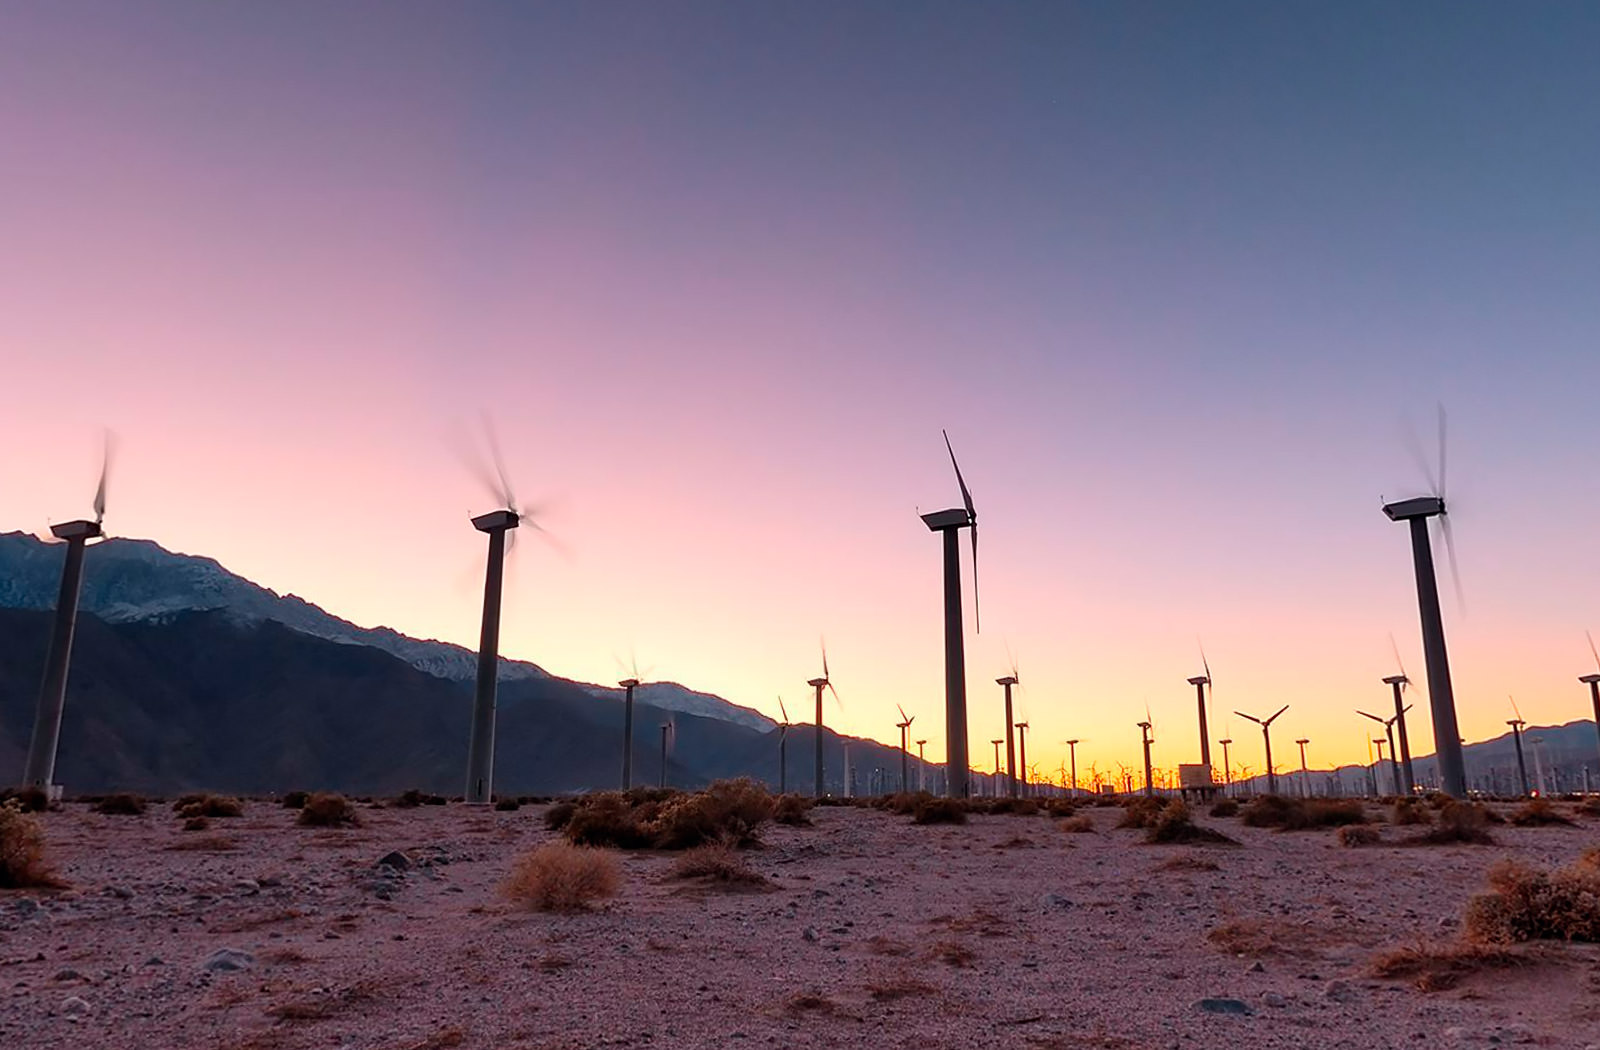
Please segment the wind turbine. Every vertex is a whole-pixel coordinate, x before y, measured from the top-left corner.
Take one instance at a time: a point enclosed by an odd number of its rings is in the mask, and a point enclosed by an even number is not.
[[[1357,713],[1384,726],[1389,752],[1389,760],[1392,784],[1396,795],[1409,794],[1409,790],[1401,790],[1401,768],[1396,757],[1394,726],[1403,719],[1404,710],[1410,709],[1409,705],[1388,720],[1358,709]]]
[[[1229,759],[1229,748],[1233,741],[1230,736],[1229,738],[1221,738],[1218,742],[1222,745],[1223,749],[1225,779],[1224,788],[1225,793],[1231,794],[1231,767]]]
[[[927,739],[915,741],[919,751],[919,790],[926,790],[926,773],[927,769],[924,757],[924,749]]]
[[[837,692],[831,683],[824,640],[821,646],[823,672],[820,677],[809,680],[807,684],[815,690],[815,798],[824,797],[823,723],[823,693],[825,689],[833,693],[836,703],[842,708]],[[846,774],[845,790],[848,795],[848,770]]]
[[[1213,776],[1209,748],[1209,741],[1207,721],[1207,690],[1212,684],[1212,677],[1202,644],[1200,649],[1204,671],[1204,675],[1189,678],[1187,683],[1196,686],[1200,745],[1201,764],[1205,767],[1207,779]]]
[[[900,763],[901,767],[900,790],[904,794],[908,789],[908,730],[914,719],[913,715],[908,717],[901,706],[897,704],[897,708],[902,720],[895,724],[900,731]]]
[[[675,720],[672,716],[668,721],[661,724],[661,763],[659,787],[664,789],[667,785],[669,752],[672,739],[675,735]]]
[[[1308,738],[1300,738],[1295,741],[1299,748],[1301,761],[1302,781],[1302,797],[1309,797],[1311,793],[1305,746],[1310,742]]]
[[[1015,724],[1018,736],[1019,758],[1020,767],[1023,771],[1020,787],[1020,793],[1024,798],[1029,794],[1028,781],[1028,766],[1026,760],[1026,754],[1025,737],[1030,725],[1025,719]]]
[[[632,788],[632,748],[634,703],[634,692],[641,684],[636,658],[633,658],[631,668],[633,674],[617,683],[624,691],[624,716],[622,754],[622,790],[626,791]]]
[[[1403,705],[1402,694],[1410,683],[1401,660],[1397,644],[1391,634],[1390,639],[1399,671],[1398,675],[1387,677],[1381,681],[1391,686],[1396,715],[1394,721],[1398,728],[1398,739],[1405,780],[1405,788],[1400,794],[1411,795],[1415,790],[1416,781],[1413,770],[1405,716],[1405,712],[1409,710],[1410,705]],[[1393,743],[1391,745],[1391,758],[1394,754]]]
[[[1000,793],[1000,786],[1001,771],[999,747],[1005,741],[1002,739],[996,739],[990,742],[995,746],[995,756],[994,791],[993,790],[994,797],[999,797]]]
[[[1600,673],[1581,676],[1579,681],[1590,686],[1597,735],[1600,734]],[[1600,671],[1600,650],[1597,650],[1592,634],[1585,632],[1597,667],[1597,671]]]
[[[39,789],[52,799],[60,793],[53,782],[80,595],[85,553],[88,541],[102,537],[113,440],[108,432],[104,441],[101,471],[93,502],[94,520],[74,520],[50,526],[55,540],[66,542],[66,549],[54,619],[23,778],[26,786]]]
[[[1263,732],[1269,794],[1276,794],[1276,784],[1275,769],[1272,760],[1270,737],[1270,727],[1273,721],[1287,710],[1288,705],[1285,705],[1276,712],[1264,720],[1240,711],[1234,711],[1240,716],[1261,725]]]
[[[1428,524],[1428,520],[1437,518],[1459,597],[1459,580],[1445,498],[1446,464],[1446,418],[1441,405],[1438,416],[1439,468],[1436,482],[1419,454],[1434,494],[1383,505],[1383,512],[1393,521],[1406,521],[1410,529],[1436,750],[1443,792],[1455,798],[1466,798],[1464,759],[1456,714]]]
[[[781,695],[778,699],[783,720],[779,727],[780,787],[780,794],[786,794],[786,738],[791,724],[789,719]]]
[[[977,559],[978,543],[977,518],[972,498],[962,476],[947,435],[942,431],[962,496],[963,507],[920,515],[930,531],[943,533],[947,761],[946,794],[951,797],[965,797],[969,794],[967,714],[959,535],[962,528],[971,529],[974,590],[975,627],[981,632],[977,580]]]
[[[1515,718],[1507,722],[1512,730],[1518,767],[1521,796],[1529,796],[1529,785],[1522,741],[1522,730],[1527,724],[1520,714],[1513,697],[1511,699]]]
[[[1151,749],[1154,740],[1153,735],[1153,721],[1147,704],[1146,720],[1136,724],[1141,730],[1145,772],[1145,795],[1154,796],[1154,788]]]
[[[1018,785],[1015,744],[1013,733],[1013,687],[1019,684],[1020,680],[1014,660],[1012,660],[1012,674],[996,679],[996,684],[1002,685],[1004,692],[1004,713],[1006,756],[1006,771],[1009,795],[1014,798],[1018,797]]]
[[[1076,762],[1075,749],[1080,740],[1075,738],[1063,742],[1069,747],[1071,767],[1071,789],[1072,797],[1076,797],[1078,792],[1076,769]]]
[[[485,431],[493,462],[493,475],[477,461],[469,461],[482,482],[501,504],[503,508],[470,519],[474,528],[489,535],[489,543],[474,706],[468,753],[468,765],[465,797],[468,804],[487,804],[492,798],[499,640],[504,561],[516,538],[506,535],[524,523],[549,538],[532,514],[519,508],[505,468],[493,427],[485,419]]]

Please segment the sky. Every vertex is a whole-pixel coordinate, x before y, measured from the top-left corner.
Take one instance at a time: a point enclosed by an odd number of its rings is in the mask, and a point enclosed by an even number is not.
[[[1279,740],[1307,736],[1313,765],[1367,760],[1368,725],[1353,711],[1386,703],[1392,632],[1411,675],[1424,678],[1409,540],[1379,504],[1430,488],[1407,433],[1432,450],[1435,405],[1449,409],[1448,490],[1464,599],[1444,596],[1461,731],[1471,741],[1503,733],[1512,697],[1535,725],[1588,717],[1586,629],[1600,630],[1596,417],[1600,326],[1600,7],[1577,3],[341,3],[0,3],[0,529],[30,529],[89,513],[104,427],[119,436],[108,528],[198,555],[358,623],[476,645],[484,543],[466,519],[494,507],[460,454],[484,414],[494,418],[517,491],[571,554],[524,536],[509,574],[502,651],[580,681],[615,681],[625,664],[766,711],[803,709],[825,634],[842,730],[893,742],[901,703],[932,758],[944,756],[940,544],[916,516],[960,501],[939,431],[947,427],[979,509],[982,627],[967,637],[971,740],[996,737],[1009,649],[1021,670],[1030,758],[1053,770],[1077,736],[1080,768],[1135,764],[1147,704],[1162,767],[1198,759],[1192,688],[1203,644],[1215,678],[1211,735],[1255,740],[1243,718],[1289,705]],[[1425,690],[1416,688],[1411,739],[1431,752]],[[1233,759],[1262,766],[1250,742]]]

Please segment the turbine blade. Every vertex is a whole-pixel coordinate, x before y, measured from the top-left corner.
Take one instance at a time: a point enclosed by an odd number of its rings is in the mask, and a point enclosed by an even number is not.
[[[515,510],[516,506],[514,491],[508,479],[496,431],[490,416],[485,412],[482,420],[492,461],[499,483],[499,489],[506,508]]]
[[[1465,615],[1466,609],[1453,536],[1453,529],[1446,512],[1435,518],[1443,541],[1457,602],[1458,611]]]
[[[843,711],[843,707],[842,702],[836,689],[830,681],[827,687],[835,700],[836,704],[841,712]]]
[[[1586,631],[1586,637],[1588,641],[1591,652],[1596,662],[1597,670],[1600,670],[1600,651],[1597,651],[1595,642],[1591,632]]]
[[[1439,491],[1439,486],[1428,457],[1424,451],[1419,437],[1414,427],[1408,423],[1406,427],[1406,443],[1408,451],[1426,479],[1431,493],[1437,497]]]
[[[1289,705],[1286,704],[1282,707],[1269,718],[1268,718],[1264,724],[1268,724],[1286,711]]]
[[[778,699],[783,720],[786,725],[789,721],[789,717],[787,714],[786,707],[781,696],[779,696]]]
[[[1516,717],[1519,721],[1523,720],[1516,702],[1513,697],[1508,695],[1508,699],[1510,700],[1512,706]]]
[[[1234,713],[1249,720],[1258,724],[1263,724],[1262,721],[1254,716],[1236,710]]]
[[[825,641],[824,637],[820,642],[821,653],[823,673],[822,677],[826,680],[830,678]]]
[[[973,565],[973,580],[975,623],[975,633],[981,633],[981,608],[979,598],[978,573],[978,531],[975,518],[971,528],[971,538]]]
[[[959,487],[962,495],[964,507],[971,518],[975,519],[975,510],[972,498],[961,472],[950,442],[947,431],[941,431],[944,438],[958,482]]]
[[[1357,713],[1374,721],[1382,722],[1384,720],[1378,716],[1377,716],[1367,712],[1358,710]]]
[[[1443,501],[1446,494],[1447,445],[1446,436],[1446,413],[1442,401],[1437,407],[1438,445],[1438,488],[1436,494]]]
[[[1403,664],[1396,640],[1392,632],[1390,632],[1389,637],[1393,654],[1402,677],[1408,677]]]
[[[909,725],[910,719],[908,719],[901,705],[897,704],[897,710],[900,715],[902,723]]]
[[[103,435],[103,445],[102,466],[93,505],[96,524],[102,523],[105,515],[109,473],[115,445],[114,435],[108,429]]]

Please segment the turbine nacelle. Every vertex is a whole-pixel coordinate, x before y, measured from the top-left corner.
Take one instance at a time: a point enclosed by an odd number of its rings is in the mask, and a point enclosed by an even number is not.
[[[1211,684],[1208,676],[1198,676],[1187,679],[1188,684],[1196,686]]]
[[[625,689],[632,689],[637,687],[641,684],[639,680],[635,678],[630,678],[618,682],[618,686]]]
[[[819,689],[830,685],[828,678],[822,677],[808,680],[807,685]]]
[[[969,527],[975,523],[975,517],[962,508],[951,509],[923,514],[920,517],[931,530],[936,532]]]
[[[1446,515],[1445,501],[1439,496],[1423,496],[1384,505],[1381,510],[1393,521],[1401,521]]]
[[[996,684],[1003,686],[1016,686],[1019,682],[1019,678],[1013,675],[1010,675],[996,679]]]
[[[1588,675],[1582,676],[1579,679],[1580,682],[1586,684],[1591,684],[1600,683],[1600,674],[1592,674]]]
[[[84,540],[101,536],[103,532],[101,524],[97,521],[81,520],[77,520],[51,525],[51,533],[55,538],[67,541]]]
[[[518,528],[521,519],[520,515],[513,511],[505,509],[501,509],[472,518],[471,523],[477,530],[489,533]]]
[[[1390,676],[1382,679],[1382,683],[1388,685],[1404,685],[1409,684],[1409,678],[1402,674],[1400,675]]]

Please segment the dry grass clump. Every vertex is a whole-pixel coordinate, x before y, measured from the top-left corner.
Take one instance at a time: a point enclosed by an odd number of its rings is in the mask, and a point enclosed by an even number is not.
[[[1169,857],[1156,866],[1158,870],[1177,871],[1213,872],[1220,870],[1220,866],[1214,861],[1208,858],[1189,853],[1180,853]]]
[[[968,968],[976,961],[976,955],[971,948],[955,940],[944,940],[933,945],[929,953],[929,958],[957,968]]]
[[[281,802],[282,808],[298,810],[303,809],[310,797],[310,793],[302,790],[294,790],[283,795]]]
[[[519,810],[522,804],[519,798],[513,797],[496,799],[493,805],[493,809],[498,812],[513,812]]]
[[[341,827],[358,825],[359,821],[355,808],[344,796],[334,793],[314,793],[307,798],[296,821],[297,825],[313,827]]]
[[[891,813],[904,816],[913,814],[920,803],[933,797],[928,791],[918,791],[916,792],[897,792],[886,795],[877,801],[877,806]]]
[[[983,812],[991,814],[1005,814],[1023,816],[1037,815],[1041,810],[1038,802],[1030,798],[1020,798],[1002,797],[986,800],[983,804]]]
[[[694,793],[645,791],[595,793],[577,801],[571,813],[564,813],[563,833],[574,844],[626,848],[688,849],[712,842],[746,847],[759,842],[759,826],[774,816],[775,802],[765,788],[750,779],[716,781],[703,791]]]
[[[1431,824],[1433,819],[1432,812],[1419,800],[1411,798],[1400,798],[1395,801],[1390,818],[1391,823],[1398,826],[1425,825]]]
[[[967,809],[960,799],[930,797],[918,803],[912,816],[912,823],[922,825],[942,824],[963,825],[967,823]]]
[[[1093,833],[1095,829],[1092,817],[1085,815],[1070,816],[1057,822],[1058,829],[1067,833],[1074,834]]]
[[[1456,986],[1463,978],[1486,969],[1506,967],[1521,964],[1526,961],[1521,955],[1503,948],[1463,943],[1437,944],[1421,943],[1385,952],[1374,959],[1371,969],[1373,976],[1388,979],[1410,979],[1419,990],[1426,992],[1446,990]]]
[[[0,805],[0,888],[57,888],[63,885],[46,860],[44,830],[38,819],[26,812],[20,799],[10,798]]]
[[[578,809],[577,805],[569,800],[552,804],[545,812],[543,818],[546,828],[553,831],[558,831],[564,829]]]
[[[225,835],[213,834],[181,839],[166,846],[167,851],[230,852],[238,849],[237,842]],[[202,822],[205,818],[193,818]]]
[[[804,827],[813,825],[808,813],[812,805],[811,800],[797,794],[787,794],[779,796],[775,801],[773,808],[773,820],[777,823],[790,826]]]
[[[1047,815],[1054,817],[1070,817],[1076,814],[1078,806],[1074,800],[1067,798],[1047,798],[1039,804]]]
[[[198,817],[209,818],[229,818],[243,816],[243,805],[238,799],[206,793],[183,795],[173,803],[173,810],[178,817],[189,819]]]
[[[390,803],[393,808],[416,808],[424,805],[437,806],[445,806],[448,801],[445,797],[423,792],[417,789],[408,789]]]
[[[1536,798],[1526,801],[1510,818],[1510,823],[1522,827],[1555,826],[1576,826],[1576,822],[1557,810],[1551,802],[1544,798]]]
[[[1229,818],[1237,816],[1241,808],[1238,802],[1230,798],[1224,798],[1216,801],[1209,810],[1209,815],[1214,818]]]
[[[1115,827],[1121,829],[1146,829],[1153,826],[1165,806],[1164,800],[1154,796],[1141,796],[1124,803],[1122,815]]]
[[[924,998],[936,993],[937,989],[931,985],[911,977],[900,976],[869,982],[867,986],[869,997],[876,1002],[887,1002],[912,997]]]
[[[1217,831],[1193,823],[1187,806],[1183,801],[1175,800],[1165,806],[1157,815],[1147,831],[1145,841],[1151,844],[1215,844],[1238,845],[1235,840]]]
[[[108,815],[143,815],[147,807],[145,800],[140,796],[126,793],[119,793],[106,796],[96,801],[91,807],[93,812]]]
[[[49,798],[45,791],[37,787],[28,786],[0,789],[0,805],[15,801],[24,813],[46,812],[50,807]]]
[[[1504,860],[1491,867],[1488,874],[1491,892],[1472,898],[1466,912],[1466,931],[1473,940],[1491,945],[1543,939],[1600,942],[1600,847],[1590,849],[1571,865],[1547,872],[1517,861]]]
[[[1577,805],[1575,811],[1579,816],[1588,817],[1600,817],[1600,797],[1594,796],[1589,796],[1582,799]]]
[[[616,895],[621,881],[617,862],[612,855],[601,850],[553,841],[522,855],[515,861],[511,874],[503,885],[503,892],[516,902],[539,911],[574,912],[586,910],[597,900]]]
[[[1339,845],[1344,847],[1353,848],[1378,844],[1382,840],[1379,831],[1370,825],[1360,824],[1343,826],[1338,829],[1336,837]]]
[[[669,877],[675,879],[700,879],[705,881],[746,887],[769,886],[767,878],[750,867],[739,852],[724,844],[711,844],[688,850],[677,859],[669,873]]]
[[[1438,811],[1438,822],[1426,831],[1405,841],[1412,845],[1450,845],[1454,844],[1493,845],[1494,840],[1487,827],[1491,819],[1491,813],[1481,803],[1469,803],[1452,800]]]
[[[1254,827],[1272,827],[1282,831],[1310,830],[1319,828],[1345,826],[1366,823],[1366,817],[1362,804],[1357,800],[1319,799],[1296,799],[1275,795],[1260,796],[1244,809],[1242,820],[1246,825]]]
[[[653,845],[653,837],[644,825],[659,807],[658,803],[632,807],[625,795],[615,792],[603,792],[587,796],[573,806],[561,828],[566,838],[575,845],[630,849],[647,848]]]

